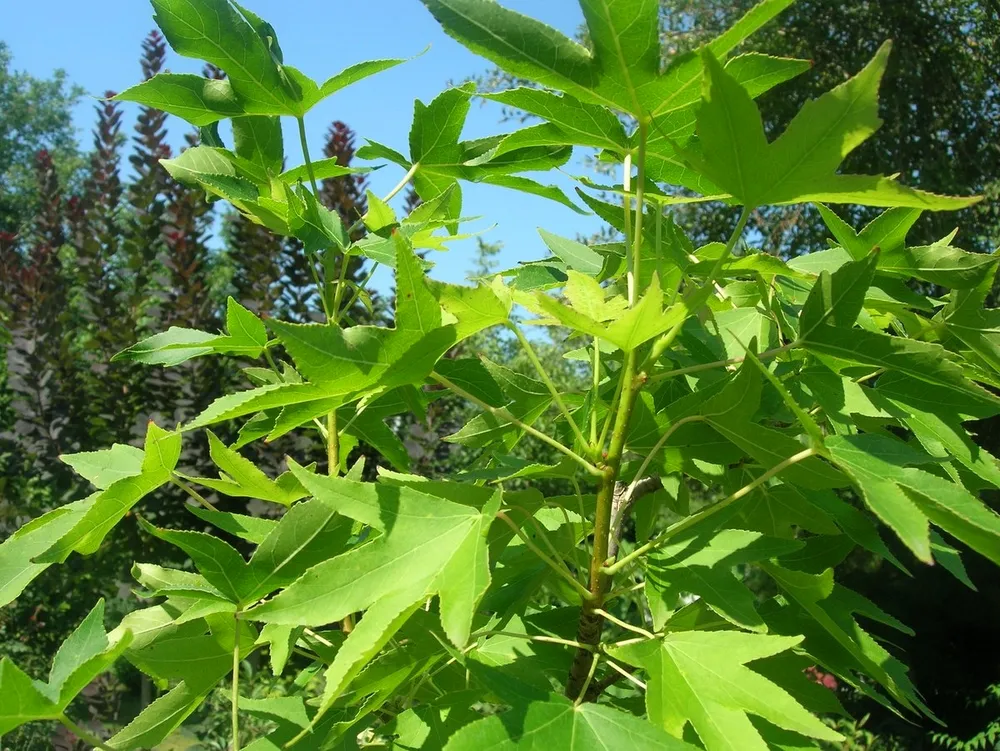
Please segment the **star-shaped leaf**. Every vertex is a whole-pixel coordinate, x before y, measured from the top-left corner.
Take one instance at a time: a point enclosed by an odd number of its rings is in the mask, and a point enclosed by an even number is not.
[[[558,188],[543,185],[515,174],[528,171],[546,171],[564,164],[571,156],[571,149],[560,144],[531,144],[495,155],[491,154],[504,137],[500,136],[472,141],[460,141],[475,88],[472,83],[443,92],[428,104],[416,100],[412,127],[409,136],[409,158],[381,144],[370,142],[358,150],[358,156],[366,159],[383,158],[413,171],[413,186],[420,198],[427,201],[449,192],[449,217],[458,218],[461,213],[461,193],[458,187],[458,180],[489,183],[547,197],[580,211]]]
[[[658,116],[696,101],[703,63],[696,55],[676,59],[661,75],[661,51],[659,35],[659,3],[655,0],[580,0],[593,52],[545,24],[507,9],[490,0],[422,0],[446,32],[462,44],[517,77],[532,80],[549,89],[565,92],[580,102],[602,106],[643,119]],[[709,44],[716,57],[727,54],[790,4],[792,0],[764,0],[742,17],[732,28]]]
[[[646,694],[646,704],[650,720],[677,737],[682,737],[685,725],[690,723],[708,751],[768,751],[769,747],[751,721],[749,715],[760,717],[777,726],[810,737],[836,742],[843,738],[804,709],[790,694],[747,666],[748,662],[776,655],[792,648],[801,642],[801,638],[724,631],[692,632],[667,633],[663,638],[612,648],[611,656],[646,670],[649,675]]]
[[[806,202],[828,202],[937,210],[960,209],[980,199],[938,196],[902,186],[893,179],[877,176],[836,174],[843,159],[880,127],[877,93],[891,47],[887,42],[859,74],[803,107],[781,135],[772,144],[767,141],[759,110],[748,92],[731,76],[708,50],[702,53],[706,72],[702,104],[697,117],[698,146],[685,151],[688,160],[701,172],[747,207]]]
[[[932,561],[929,523],[933,523],[983,555],[1000,564],[1000,517],[960,485],[912,465],[931,462],[932,458],[891,437],[874,434],[836,436],[827,440],[827,446],[834,461],[851,476],[871,510],[893,530],[918,558],[928,563]]]

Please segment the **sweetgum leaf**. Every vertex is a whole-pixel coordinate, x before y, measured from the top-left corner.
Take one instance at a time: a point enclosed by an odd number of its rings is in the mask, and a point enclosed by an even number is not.
[[[383,532],[379,539],[315,566],[273,599],[248,611],[249,618],[273,623],[321,625],[342,619],[348,614],[367,609],[382,598],[400,591],[399,613],[408,608],[407,596],[414,596],[412,603],[438,593],[441,599],[441,621],[448,638],[459,647],[467,643],[474,610],[490,581],[486,558],[485,535],[501,502],[499,492],[481,511],[408,488],[360,483],[343,479],[318,476],[297,467],[292,470],[312,494],[330,508]]]
[[[210,62],[225,71],[228,79],[245,113],[267,115],[291,114],[296,103],[296,98],[266,42],[228,0],[201,0],[197,4],[183,0],[152,0],[156,21],[170,45],[178,54]]]
[[[694,747],[672,737],[650,723],[614,707],[591,703],[576,704],[563,697],[553,694],[545,698],[537,699],[513,708],[506,713],[485,718],[467,725],[453,734],[444,747],[445,751],[499,751],[503,749],[528,749],[557,748],[569,751],[604,751],[615,748],[658,749],[665,751],[693,751]]]
[[[669,633],[662,639],[610,649],[611,656],[645,669],[650,675],[645,699],[650,720],[677,737],[682,737],[685,725],[690,723],[708,751],[747,749],[766,751],[770,748],[750,721],[750,713],[778,726],[810,737],[836,742],[843,738],[808,712],[787,692],[746,666],[748,662],[778,654],[796,646],[802,638],[749,634],[731,631]]]
[[[133,635],[129,631],[117,632],[113,641],[104,630],[104,602],[102,598],[83,621],[64,641],[54,657],[48,681],[44,683],[30,678],[7,657],[0,660],[0,693],[4,698],[0,705],[0,734],[4,734],[27,722],[58,719],[75,697],[99,675],[108,669],[130,644]]]
[[[932,562],[929,523],[933,523],[981,554],[1000,564],[1000,516],[958,484],[911,465],[932,460],[894,438],[872,434],[828,438],[827,444],[833,460],[847,472],[861,491],[867,504],[900,538],[918,558],[928,563]]]
[[[885,177],[835,174],[843,159],[882,125],[878,115],[878,89],[891,46],[886,42],[872,61],[858,75],[804,106],[782,134],[772,143],[767,142],[758,108],[747,91],[728,73],[708,49],[703,54],[706,75],[703,103],[697,115],[699,141],[698,153],[689,148],[685,153],[688,160],[718,186],[729,192],[741,203],[751,208],[763,205],[809,202],[830,202],[937,210],[958,209],[972,204],[980,199],[944,197],[904,187]]]
[[[142,468],[139,474],[121,478],[91,498],[84,513],[71,528],[42,554],[34,558],[37,563],[64,562],[73,551],[86,555],[96,552],[106,536],[139,500],[168,482],[180,456],[181,444],[181,434],[176,432],[167,432],[150,422],[147,430]]]
[[[112,98],[116,101],[127,101],[158,109],[181,118],[197,127],[204,127],[228,118],[238,117],[244,114],[244,110],[229,80],[213,80],[190,74],[158,73],[149,79],[126,90]]]

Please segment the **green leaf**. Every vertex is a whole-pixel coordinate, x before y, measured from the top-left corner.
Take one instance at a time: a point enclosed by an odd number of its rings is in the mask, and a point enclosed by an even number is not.
[[[448,34],[477,54],[489,60],[515,76],[536,81],[546,87],[564,91],[584,101],[608,104],[604,99],[593,94],[592,89],[597,80],[597,72],[586,49],[549,26],[485,0],[423,0],[424,4]]]
[[[203,0],[196,4],[181,0],[152,0],[156,21],[170,45],[178,54],[209,62],[225,71],[233,91],[246,114],[272,115],[294,114],[297,97],[265,41],[228,0]]]
[[[957,417],[942,410],[926,412],[898,402],[894,402],[903,412],[903,420],[928,454],[943,461],[955,460],[980,477],[996,487],[1000,487],[1000,463],[987,449],[976,445]]]
[[[539,228],[539,233],[549,250],[557,257],[564,262],[569,269],[594,277],[600,274],[604,264],[604,258],[584,244],[555,235]]]
[[[257,580],[242,555],[231,546],[217,537],[198,532],[169,530],[156,527],[141,517],[138,517],[139,525],[149,534],[181,549],[191,558],[195,566],[204,578],[233,603],[240,604],[253,600],[251,593],[255,591]]]
[[[76,696],[99,675],[108,669],[129,645],[132,639],[131,631],[121,632],[113,642],[104,629],[104,601],[100,600],[84,620],[63,642],[53,660],[48,682],[33,681],[6,656],[0,662],[0,693],[5,699],[0,705],[0,734],[5,734],[26,722],[57,719]]]
[[[224,511],[216,511],[196,506],[188,506],[187,510],[202,520],[232,535],[255,545],[260,545],[278,524],[277,520],[239,514],[234,514]]]
[[[879,271],[896,275],[906,279],[913,277],[932,283],[955,289],[970,289],[978,286],[988,277],[992,278],[996,269],[997,259],[991,255],[979,253],[970,253],[954,247],[944,241],[927,246],[907,247],[900,246],[880,256]]]
[[[996,399],[965,377],[961,368],[949,359],[941,345],[855,329],[840,328],[831,326],[819,326],[813,330],[803,342],[804,348],[818,355],[836,360],[882,368],[915,378],[953,393],[952,399],[992,401]]]
[[[866,293],[871,285],[879,255],[876,250],[862,260],[848,262],[832,274],[826,271],[822,272],[812,288],[800,314],[799,340],[808,340],[815,330],[824,324],[847,328],[853,327],[863,307]]]
[[[108,744],[117,751],[135,751],[156,747],[169,736],[203,703],[211,689],[199,686],[194,687],[182,681],[143,709],[133,720],[109,740]]]
[[[483,94],[484,98],[542,117],[547,123],[516,132],[504,137],[490,154],[490,158],[525,146],[548,145],[577,145],[609,150],[616,153],[624,153],[628,148],[628,138],[620,121],[613,112],[601,106],[585,103],[567,94],[559,95],[554,92],[531,88],[521,87],[512,90]]]
[[[317,565],[272,600],[247,612],[250,618],[272,623],[319,625],[340,620],[348,614],[365,610],[381,598],[400,591],[400,612],[408,595],[414,597],[414,602],[438,593],[441,600],[441,621],[448,638],[458,646],[465,646],[470,632],[473,613],[490,580],[486,557],[485,536],[500,502],[500,493],[481,511],[409,488],[360,483],[338,478],[321,477],[296,467],[293,472],[314,496],[334,510],[384,533],[378,540]]]
[[[882,685],[908,710],[930,712],[920,701],[902,666],[855,621],[854,614],[858,613],[907,633],[912,633],[906,627],[859,595],[834,583],[832,568],[818,575],[785,569],[773,563],[762,563],[761,568],[773,578],[795,606],[780,611],[767,620],[773,630],[806,635],[805,647],[826,669],[835,670],[839,677],[860,688],[862,684],[853,678],[853,672],[865,674]],[[882,695],[869,689],[864,693],[886,704]]]
[[[179,117],[197,127],[204,127],[224,119],[244,115],[244,110],[229,80],[213,80],[190,74],[159,73],[139,84],[129,88],[113,97],[113,101],[127,101],[157,109]]]
[[[861,491],[867,504],[900,538],[918,558],[928,563],[932,562],[929,523],[933,523],[991,560],[1000,564],[1000,517],[960,485],[918,468],[907,465],[930,459],[897,440],[887,436],[866,434],[851,436],[836,436],[826,441],[834,461],[850,475]]]
[[[420,198],[428,202],[448,193],[448,216],[458,219],[461,212],[461,193],[458,187],[458,180],[489,183],[546,197],[578,210],[559,188],[542,185],[514,174],[527,171],[546,171],[564,164],[571,156],[571,148],[548,144],[529,146],[502,153],[493,153],[502,137],[496,137],[463,142],[459,140],[467,117],[474,85],[468,84],[442,92],[427,105],[418,100],[415,105],[413,122],[409,137],[410,159],[380,144],[371,142],[357,151],[360,158],[384,158],[407,169],[416,168],[413,177],[413,187]],[[456,227],[449,224],[449,231],[454,232]]]
[[[499,751],[503,749],[559,749],[567,751],[606,751],[610,749],[659,749],[663,751],[693,751],[693,746],[671,737],[648,722],[611,706],[589,703],[577,705],[563,697],[553,694],[510,709],[505,713],[478,720],[455,732],[444,747],[445,751]]]
[[[691,104],[697,99],[697,83],[703,70],[698,56],[682,56],[661,75],[658,5],[654,0],[580,0],[587,24],[586,36],[593,46],[593,53],[549,26],[504,8],[488,0],[422,0],[447,33],[475,53],[486,58],[515,77],[533,80],[545,88],[563,91],[582,102],[626,112],[637,118],[659,115]],[[736,25],[708,46],[717,57],[726,54],[790,4],[791,0],[765,0],[740,19]]]
[[[180,433],[164,431],[150,421],[147,431],[142,469],[138,475],[123,478],[114,482],[106,489],[92,497],[85,511],[72,528],[42,554],[35,557],[37,563],[63,562],[74,551],[86,555],[96,552],[107,534],[129,511],[142,498],[168,482],[180,456],[181,438]]]
[[[686,539],[660,549],[649,556],[646,566],[647,586],[652,585],[669,610],[675,610],[681,593],[695,594],[707,603],[715,612],[738,627],[761,632],[766,631],[766,625],[755,609],[756,597],[732,571],[735,566],[791,553],[803,547],[801,542],[787,539],[767,538],[760,533],[741,530],[722,530],[701,546],[698,540]]]
[[[303,86],[302,99],[296,106],[295,112],[291,113],[299,117],[303,116],[316,105],[337,92],[364,79],[404,63],[406,59],[380,59],[355,63],[329,78],[321,85],[317,87],[309,80],[309,85]]]
[[[615,320],[606,324],[595,320],[587,315],[561,303],[545,293],[536,293],[531,301],[517,300],[532,309],[551,317],[532,322],[547,325],[560,324],[578,333],[588,334],[612,343],[627,353],[671,328],[687,316],[687,308],[682,302],[664,310],[662,306],[663,295],[658,278],[655,276],[639,302]]]
[[[992,269],[979,284],[971,289],[952,292],[950,302],[940,314],[941,319],[950,333],[981,358],[995,371],[1000,372],[1000,310],[985,307],[987,298],[992,292],[994,273]]]
[[[321,180],[371,172],[371,168],[365,167],[352,167],[340,165],[338,158],[334,157],[312,162],[314,176],[317,180]],[[278,176],[279,180],[288,185],[294,185],[300,182],[305,182],[309,180],[309,173],[308,166],[304,164],[284,171]]]
[[[220,479],[200,478],[189,478],[198,484],[229,496],[260,499],[287,506],[307,496],[306,491],[295,483],[286,482],[282,483],[269,478],[251,462],[232,449],[227,447],[209,430],[208,435],[210,456],[221,472]]]
[[[960,209],[980,199],[943,197],[904,187],[885,177],[835,174],[845,157],[879,128],[877,93],[891,46],[886,42],[872,61],[856,76],[803,107],[781,135],[772,144],[767,142],[758,108],[747,91],[729,74],[708,50],[702,53],[707,76],[702,104],[697,117],[700,146],[698,153],[689,148],[685,155],[701,172],[747,207],[804,202],[828,202],[883,206],[903,206],[933,210]]]
[[[291,233],[302,241],[306,252],[310,253],[331,248],[345,249],[350,243],[342,220],[339,214],[320,203],[317,197],[303,186],[299,185],[287,192],[289,212],[288,226]]]
[[[53,546],[77,525],[92,505],[98,494],[94,494],[86,499],[54,509],[33,520],[27,522],[0,544],[0,607],[4,607],[18,597],[28,585],[48,567],[50,563],[39,563],[34,560]]]
[[[60,460],[71,467],[80,475],[88,480],[99,489],[106,489],[117,480],[141,474],[144,457],[144,450],[125,444],[114,444],[111,448],[98,451],[59,455]]]
[[[731,631],[669,633],[660,639],[610,649],[611,656],[644,669],[649,673],[646,695],[646,704],[650,720],[677,737],[682,737],[685,725],[690,723],[708,751],[741,750],[767,751],[769,747],[749,718],[751,714],[778,726],[810,737],[836,742],[843,738],[808,712],[786,691],[747,667],[746,663],[779,654],[798,645],[802,638],[749,634]]]
[[[227,303],[227,323],[228,335],[214,335],[191,329],[172,327],[166,332],[156,334],[118,353],[112,358],[112,362],[133,362],[174,366],[196,357],[212,354],[234,354],[254,358],[260,357],[267,343],[266,330],[263,323],[251,312],[229,296]]]
[[[252,116],[234,118],[232,123],[235,154],[240,157],[265,168],[270,175],[278,175],[282,172],[284,164],[283,136],[279,117]]]
[[[345,550],[351,534],[351,523],[344,517],[334,512],[329,505],[316,500],[297,504],[288,511],[254,553],[247,569],[257,582],[247,600],[256,600],[279,588],[287,586],[315,565],[332,558]]]
[[[856,233],[850,226],[823,204],[817,204],[820,215],[838,243],[856,260],[862,260],[877,246],[884,256],[904,246],[906,236],[922,212],[918,209],[906,208],[895,208],[885,211],[862,229],[860,233]]]

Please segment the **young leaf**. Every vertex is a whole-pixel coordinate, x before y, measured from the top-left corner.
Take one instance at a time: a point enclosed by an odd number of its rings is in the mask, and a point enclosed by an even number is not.
[[[254,498],[289,506],[296,501],[306,497],[306,491],[295,483],[280,484],[268,477],[251,462],[232,449],[227,447],[209,430],[208,435],[210,456],[223,475],[219,479],[201,478],[188,478],[198,484],[229,496]]]
[[[808,712],[787,692],[746,666],[747,662],[772,656],[795,647],[802,639],[731,631],[669,633],[664,638],[610,649],[612,657],[643,668],[650,674],[645,700],[650,720],[677,737],[682,737],[685,726],[689,721],[708,751],[725,751],[731,749],[766,751],[770,748],[748,717],[752,714],[778,726],[810,737],[836,742],[843,738]]]

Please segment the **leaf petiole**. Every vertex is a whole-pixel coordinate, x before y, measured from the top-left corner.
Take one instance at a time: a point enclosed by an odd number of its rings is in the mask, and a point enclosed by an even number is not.
[[[506,409],[494,407],[474,396],[440,374],[433,372],[430,377],[441,385],[456,394],[472,402],[494,416],[509,422],[568,456],[585,468],[588,472],[596,476],[603,476],[603,472],[589,461],[561,443],[517,418]]]

